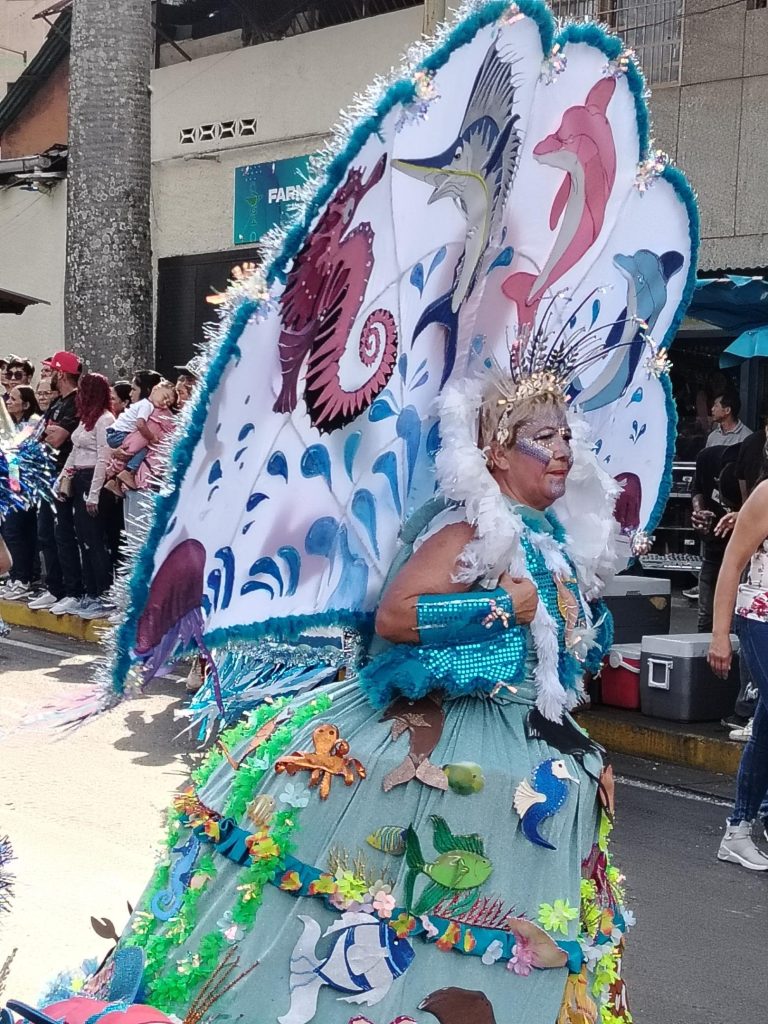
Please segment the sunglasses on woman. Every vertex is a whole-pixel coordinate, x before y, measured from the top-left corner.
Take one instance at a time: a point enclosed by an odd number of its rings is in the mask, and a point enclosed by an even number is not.
[[[26,375],[23,370],[9,370],[11,371],[6,371],[5,375],[8,380],[20,381],[25,379]]]

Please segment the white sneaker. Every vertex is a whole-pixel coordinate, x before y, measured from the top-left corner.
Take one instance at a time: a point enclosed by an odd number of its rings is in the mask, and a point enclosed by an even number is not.
[[[45,592],[29,601],[28,607],[33,610],[46,610],[50,609],[56,604],[58,600],[53,594],[48,591]]]
[[[49,609],[51,613],[55,615],[74,614],[78,614],[82,605],[81,599],[73,597],[66,597],[53,604]]]
[[[768,871],[768,856],[764,855],[756,846],[751,836],[752,826],[751,822],[742,822],[737,825],[727,824],[726,831],[719,848],[717,856],[719,860],[735,863],[753,871]]]
[[[2,596],[4,600],[15,601],[25,599],[30,595],[31,591],[30,585],[19,580],[15,580],[4,588]]]
[[[750,719],[744,727],[732,729],[729,734],[729,740],[745,743],[751,739],[752,735],[753,719]]]
[[[76,613],[82,620],[107,619],[111,609],[99,598],[84,598],[80,608]]]

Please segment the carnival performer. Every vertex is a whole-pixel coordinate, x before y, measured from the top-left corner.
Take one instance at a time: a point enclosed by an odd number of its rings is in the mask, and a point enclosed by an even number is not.
[[[351,1001],[375,1005],[375,1021],[387,1021],[433,1007],[442,1021],[495,1020],[574,1021],[579,1007],[597,1021],[598,1003],[615,1000],[619,958],[625,926],[620,889],[606,856],[607,819],[600,803],[601,753],[564,710],[577,701],[585,662],[596,666],[611,636],[608,617],[584,601],[563,530],[549,506],[563,495],[573,462],[572,437],[563,392],[547,378],[516,383],[501,374],[468,388],[448,389],[441,404],[446,443],[437,465],[444,500],[432,502],[411,525],[401,567],[385,590],[376,618],[377,634],[389,644],[359,675],[292,702],[276,702],[235,732],[179,801],[173,848],[188,857],[197,853],[195,911],[178,927],[183,890],[174,888],[175,866],[159,869],[123,942],[145,950],[147,1002],[182,1016],[193,994],[232,942],[243,964],[260,963],[258,973],[222,997],[219,1010],[237,1016],[259,1001],[260,1019],[288,1024],[348,1024]],[[481,423],[479,448],[464,422],[477,423]],[[560,712],[548,719],[535,706],[542,705]],[[273,879],[275,856],[284,867]]]
[[[629,913],[608,851],[614,789],[600,749],[571,717],[611,638],[611,620],[599,600],[606,579],[646,545],[665,501],[675,437],[666,352],[695,281],[696,206],[683,175],[649,150],[642,74],[620,42],[595,25],[559,25],[542,3],[471,2],[434,42],[420,45],[401,76],[358,103],[308,191],[301,220],[280,238],[264,270],[238,278],[221,302],[221,335],[204,360],[197,393],[182,411],[179,437],[120,599],[126,607],[99,683],[67,708],[67,722],[80,721],[147,685],[178,658],[198,653],[209,669],[186,714],[216,746],[173,805],[165,855],[103,972],[88,983],[115,1001],[115,1021],[200,1023],[204,1010],[257,1024],[493,1024],[616,1024],[630,1019],[620,967]],[[81,1024],[106,1008],[76,997],[26,1019]],[[614,514],[617,495],[631,477],[632,508],[620,530]],[[105,982],[132,960],[134,996]]]

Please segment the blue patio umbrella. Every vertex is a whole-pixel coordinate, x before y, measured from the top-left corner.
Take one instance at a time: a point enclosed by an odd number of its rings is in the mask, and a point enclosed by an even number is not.
[[[721,369],[725,369],[735,367],[745,360],[757,357],[768,358],[768,324],[744,331],[721,353],[719,364]]]

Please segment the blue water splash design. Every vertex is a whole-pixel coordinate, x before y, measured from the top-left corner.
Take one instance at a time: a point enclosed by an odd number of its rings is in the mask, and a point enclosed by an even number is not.
[[[246,446],[239,449],[236,453],[233,459],[234,462],[239,462],[242,457],[247,450],[247,446]],[[242,469],[242,463],[240,467]]]
[[[514,250],[512,246],[507,246],[497,255],[488,268],[487,273],[489,275],[496,267],[509,267],[512,262],[514,254]]]
[[[597,439],[592,448],[593,454],[598,455],[602,448],[603,443],[602,439]]]
[[[212,465],[208,477],[208,484],[211,485],[221,479],[223,475],[220,460],[216,459]]]
[[[405,441],[408,471],[407,491],[410,491],[421,439],[421,419],[417,410],[412,406],[406,406],[398,417],[396,427],[397,435]]]
[[[270,576],[276,583],[281,597],[283,595],[284,583],[282,573],[279,566],[273,558],[267,556],[257,559],[251,566],[247,575],[252,578],[262,575]]]
[[[373,402],[368,413],[368,417],[371,422],[378,422],[396,415],[395,411],[386,399],[379,398]]]
[[[479,334],[473,337],[471,344],[472,349],[474,354],[479,355],[482,351],[484,347],[485,341],[485,335]]]
[[[330,490],[331,487],[331,466],[329,454],[327,448],[321,444],[315,444],[308,447],[302,455],[300,465],[301,473],[305,478],[320,477],[324,478]]]
[[[235,572],[235,558],[231,547],[227,546],[217,550],[214,557],[218,559],[222,562],[224,585],[221,604],[222,610],[228,608],[231,601],[233,589]]]
[[[253,423],[249,422],[243,425],[238,435],[238,441],[242,442],[250,433],[255,431],[255,427]]]
[[[443,245],[435,254],[431,262],[427,275],[427,282],[433,273],[445,260],[447,253],[447,247]]]
[[[288,467],[287,460],[283,452],[277,451],[272,454],[267,465],[267,472],[273,476],[282,476],[287,483],[288,479]]]
[[[355,458],[359,449],[362,437],[362,432],[356,431],[348,436],[344,445],[344,462],[346,473],[351,481],[353,478],[353,471]]]
[[[375,498],[369,490],[364,488],[359,490],[354,494],[351,505],[352,513],[364,527],[372,546],[377,560],[380,558],[380,554],[377,537],[377,527],[376,504]]]
[[[220,569],[214,569],[209,574],[207,578],[207,585],[212,594],[211,604],[214,610],[218,609],[222,577]]]
[[[405,382],[406,377],[407,373],[408,359],[408,353],[403,353],[399,358],[397,363],[398,371],[402,381]]]
[[[259,505],[262,501],[267,500],[269,496],[267,494],[260,492],[254,492],[249,497],[246,504],[246,510],[250,512]]]
[[[337,537],[339,526],[337,520],[332,517],[321,517],[310,526],[305,539],[305,550],[307,554],[321,556],[332,560],[333,550]]]
[[[636,402],[641,403],[644,397],[644,392],[642,386],[636,389],[630,399],[628,405]]]
[[[441,440],[439,426],[439,422],[435,422],[428,432],[425,445],[427,454],[430,459],[434,460],[435,456],[441,445]]]
[[[592,305],[591,316],[591,320],[590,327],[594,326],[600,311],[601,306],[599,299],[595,299]]]
[[[288,568],[288,583],[285,596],[289,597],[295,594],[299,582],[301,563],[301,555],[295,547],[286,545],[278,548],[277,555],[285,561]]]
[[[245,524],[242,528],[242,535],[245,535],[254,524],[255,521],[252,520]]]
[[[419,262],[412,269],[409,280],[414,287],[418,289],[420,296],[424,293],[423,292],[425,282],[423,265]]]
[[[397,457],[391,450],[384,453],[375,460],[372,467],[373,473],[378,473],[383,475],[388,481],[393,500],[398,516],[402,515],[402,509],[399,491]]]
[[[339,581],[328,601],[328,609],[360,610],[363,606],[367,590],[369,571],[367,560],[354,553],[350,548],[346,526],[342,525],[339,531],[338,545],[342,561],[342,570],[339,577]]]
[[[632,427],[632,433],[630,434],[630,438],[635,445],[646,431],[646,424],[639,425],[637,420],[633,420]]]
[[[175,516],[171,518],[171,519],[163,535],[165,537],[171,534],[175,527],[177,522],[177,517]]]
[[[427,361],[425,358],[419,365],[413,375],[417,378],[411,385],[411,390],[414,390],[424,385],[429,379],[429,371],[426,369],[427,365]]]
[[[220,488],[218,484],[216,484],[209,491],[207,500],[209,503],[213,496]]]
[[[577,322],[577,318],[575,314],[569,321],[568,323],[569,327],[571,330],[575,329]]]
[[[240,592],[240,596],[245,596],[250,593],[262,590],[270,594],[270,599],[274,599],[275,593],[274,588],[264,582],[256,580],[249,580],[242,585]]]

